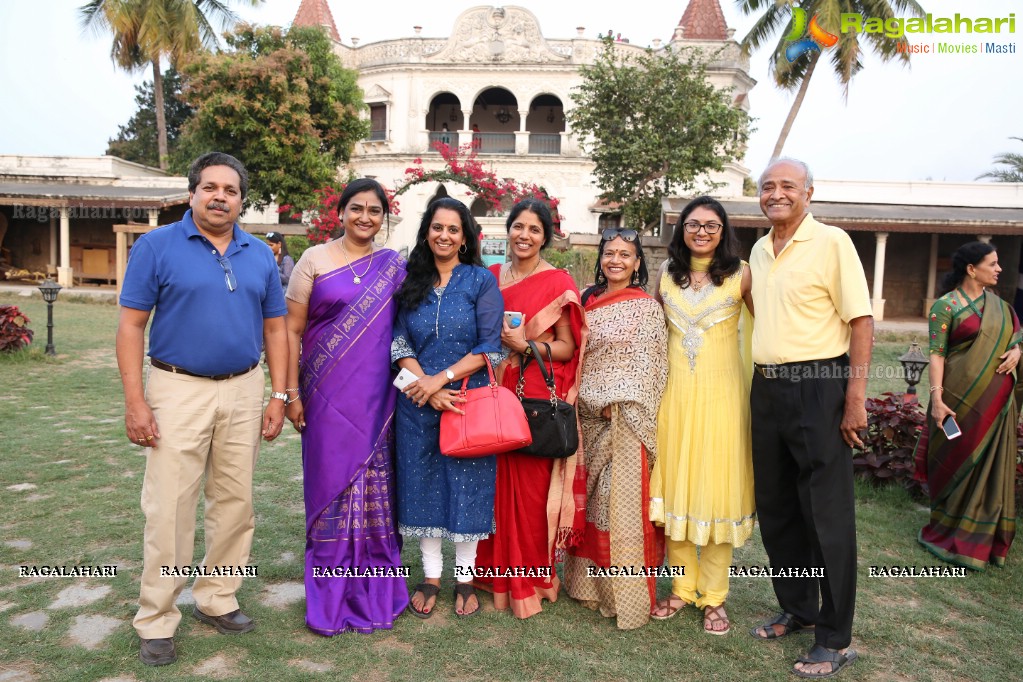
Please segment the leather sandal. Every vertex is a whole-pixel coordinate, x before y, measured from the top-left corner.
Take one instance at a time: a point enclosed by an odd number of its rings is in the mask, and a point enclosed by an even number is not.
[[[675,616],[690,603],[673,593],[671,593],[664,599],[657,602],[654,608],[651,612],[650,617],[656,620],[667,620]],[[667,609],[667,613],[663,615],[659,615],[653,612],[661,609]],[[681,602],[680,606],[673,606],[677,602]]]
[[[423,606],[425,607],[430,599],[435,597],[439,594],[440,586],[424,582],[417,585],[414,589],[413,597],[416,591],[423,595]],[[427,619],[431,617],[435,609],[433,607],[428,611],[416,609],[410,599],[407,609],[413,615],[421,619]]]
[[[783,612],[771,620],[763,623],[750,630],[750,635],[757,639],[764,640],[777,639],[788,635],[797,633],[801,631],[811,631],[815,629],[815,624],[805,624],[801,622],[792,614]],[[773,625],[779,625],[783,626],[783,630],[780,634],[774,629]],[[759,633],[763,629],[763,634]]]
[[[828,648],[816,642],[807,654],[799,657],[796,661],[806,664],[814,664],[827,663],[831,664],[831,670],[827,672],[811,673],[793,668],[790,672],[799,677],[809,679],[818,679],[829,678],[835,675],[843,668],[853,663],[858,657],[857,651],[849,649],[843,654],[838,650]]]
[[[716,606],[709,606],[704,609],[704,630],[707,634],[721,636],[728,634],[730,631],[730,621],[724,608],[724,603]],[[724,629],[717,630],[713,629],[713,625],[723,621],[725,625]]]
[[[468,583],[457,583],[454,589],[456,604],[455,616],[465,618],[476,615],[481,610],[482,606],[473,584]],[[477,606],[474,611],[467,613],[458,613],[457,608],[457,598],[460,597],[462,598],[463,611],[468,600],[471,596],[476,596]]]

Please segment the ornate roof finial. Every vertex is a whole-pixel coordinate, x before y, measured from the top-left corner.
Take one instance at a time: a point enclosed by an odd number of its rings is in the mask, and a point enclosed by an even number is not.
[[[691,0],[680,20],[675,32],[676,39],[681,28],[682,38],[686,40],[715,40],[724,41],[728,39],[728,28],[720,4],[717,0]]]

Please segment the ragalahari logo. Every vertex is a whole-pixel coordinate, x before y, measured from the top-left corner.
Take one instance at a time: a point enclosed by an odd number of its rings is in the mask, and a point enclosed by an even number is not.
[[[786,47],[785,54],[787,60],[791,63],[804,54],[814,50],[820,52],[822,48],[832,48],[838,41],[839,37],[826,31],[818,24],[818,17],[816,13],[808,23],[805,9],[798,7],[791,7],[792,17],[792,27],[785,39],[790,44]]]

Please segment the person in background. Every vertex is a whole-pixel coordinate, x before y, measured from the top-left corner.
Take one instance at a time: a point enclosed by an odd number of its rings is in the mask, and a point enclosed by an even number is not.
[[[274,231],[266,234],[266,240],[274,254],[278,267],[282,287],[287,290],[291,275],[295,267],[295,260],[289,255],[285,238],[283,234]]]
[[[689,603],[704,611],[704,632],[724,636],[731,628],[725,605],[729,589],[729,574],[734,548],[742,546],[750,537],[755,523],[749,411],[750,353],[743,358],[741,339],[749,341],[749,317],[740,325],[744,312],[752,312],[750,270],[738,257],[738,241],[722,204],[707,196],[694,199],[682,210],[668,250],[669,256],[658,273],[654,297],[663,303],[669,334],[668,380],[658,419],[658,458],[651,477],[651,519],[664,528],[670,567],[684,567],[684,575],[673,577],[671,595],[659,602],[651,617],[661,620],[671,618]]]
[[[389,350],[397,306],[392,298],[405,277],[404,260],[392,250],[375,248],[373,241],[390,209],[386,193],[376,180],[364,178],[348,182],[337,204],[344,237],[306,249],[296,267],[287,290],[289,351],[287,416],[302,436],[303,485],[306,515],[305,556],[306,622],[311,631],[328,636],[348,631],[370,633],[377,629],[389,629],[408,604],[407,585],[401,573],[400,541],[394,516],[393,416],[397,392],[393,386]],[[391,576],[336,576],[329,572],[335,569],[382,569]]]
[[[495,367],[503,358],[500,341],[503,307],[495,278],[480,265],[478,231],[466,205],[448,196],[432,202],[425,211],[407,267],[408,275],[397,295],[399,307],[391,350],[391,361],[419,378],[406,386],[397,408],[397,482],[399,530],[404,537],[419,537],[425,580],[415,587],[408,610],[416,617],[428,618],[433,614],[443,569],[442,538],[455,542],[455,614],[461,618],[478,613],[481,604],[472,585],[478,542],[493,533],[496,457],[458,458],[443,456],[440,451],[440,414],[447,410],[459,412],[461,382],[469,376],[469,389],[490,383],[484,353]]]
[[[644,291],[649,276],[637,230],[610,227],[601,234],[594,284],[582,294],[589,332],[579,385],[578,416],[587,460],[586,523],[581,543],[568,549],[564,567],[567,594],[607,617],[615,617],[619,629],[634,629],[647,623],[656,597],[656,575],[641,579],[634,576],[597,576],[594,569],[616,567],[637,569],[661,565],[663,558],[663,535],[657,532],[649,517],[649,475],[657,456],[657,414],[668,373],[665,323],[660,304]]]
[[[943,282],[946,294],[935,301],[929,315],[930,345],[929,379],[931,384],[927,426],[917,444],[916,477],[928,483],[931,511],[929,523],[919,532],[919,541],[928,551],[945,561],[979,571],[989,564],[1003,566],[1015,533],[1015,507],[1014,486],[1021,384],[1017,376],[1023,338],[1018,319],[1011,307],[994,292],[1001,270],[994,246],[978,241],[963,245],[952,255],[952,269]],[[955,421],[963,434],[950,440],[941,428],[947,418]]]
[[[125,421],[127,438],[145,448],[146,464],[141,503],[146,518],[139,609],[132,623],[141,639],[140,659],[147,665],[164,665],[177,661],[174,635],[181,616],[176,601],[189,575],[164,575],[164,567],[192,567],[197,503],[201,486],[205,495],[205,553],[201,565],[222,575],[195,577],[193,617],[225,634],[249,633],[256,623],[241,611],[236,597],[250,553],[255,521],[252,498],[252,481],[261,436],[269,442],[280,434],[284,418],[288,347],[284,317],[287,310],[271,250],[236,224],[249,185],[245,167],[228,153],[212,152],[195,159],[188,173],[189,207],[180,221],[154,230],[135,241],[125,274],[115,352],[125,394]],[[259,363],[261,346],[265,346],[272,393],[264,411],[265,376]],[[152,312],[149,340],[150,373],[143,389],[144,334]]]
[[[586,477],[581,451],[565,459],[553,459],[512,452],[498,455],[495,512],[497,528],[495,535],[479,544],[478,565],[499,571],[520,566],[532,571],[533,575],[479,577],[476,584],[493,592],[496,609],[510,609],[515,617],[526,618],[540,612],[542,599],[556,601],[560,583],[553,566],[561,552],[582,539]],[[490,270],[498,279],[506,311],[524,313],[524,323],[512,329],[505,321],[501,341],[512,352],[500,370],[503,385],[515,391],[524,355],[531,352],[527,339],[544,349],[543,343],[549,343],[558,398],[575,404],[579,364],[585,336],[585,320],[574,279],[565,271],[556,268],[542,258],[541,253],[553,237],[553,219],[545,202],[530,198],[519,201],[512,207],[506,222],[511,262],[493,265]],[[551,398],[536,357],[524,370],[524,398]]]

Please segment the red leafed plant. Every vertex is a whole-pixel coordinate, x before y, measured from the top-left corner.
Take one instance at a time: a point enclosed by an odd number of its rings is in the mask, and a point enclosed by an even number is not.
[[[0,352],[12,352],[22,349],[31,343],[34,333],[28,326],[30,319],[15,306],[5,305],[0,305]]]
[[[492,171],[486,170],[477,156],[478,150],[470,144],[454,147],[439,141],[433,144],[446,165],[443,169],[425,170],[421,158],[415,158],[413,166],[406,169],[404,183],[396,194],[401,194],[413,186],[423,182],[442,182],[451,181],[466,185],[469,189],[467,195],[482,199],[495,212],[501,212],[505,204],[511,205],[524,198],[536,198],[547,203],[551,211],[556,233],[561,236],[560,222],[562,217],[558,212],[559,200],[551,196],[544,187],[533,183],[520,185],[510,178],[499,179]]]
[[[906,402],[903,395],[887,392],[876,398],[867,398],[868,427],[863,448],[854,452],[853,465],[855,473],[861,478],[877,484],[895,484],[904,487],[914,496],[920,496],[925,493],[923,485],[914,478],[915,467],[914,460],[915,447],[926,421],[925,413],[917,401]]]

